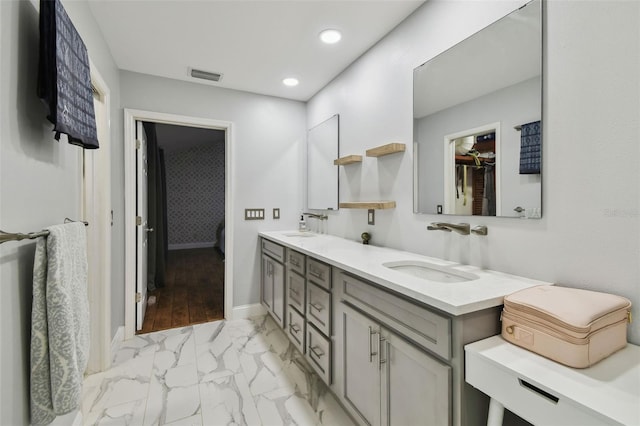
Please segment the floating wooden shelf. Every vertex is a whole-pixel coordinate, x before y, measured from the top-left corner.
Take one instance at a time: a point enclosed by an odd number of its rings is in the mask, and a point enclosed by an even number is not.
[[[391,144],[384,145],[374,148],[370,149],[366,151],[366,157],[378,157],[395,153],[400,152],[404,152],[406,148],[406,145],[402,143],[389,143]]]
[[[358,163],[362,162],[362,156],[358,155],[350,155],[348,156],[342,157],[335,160],[334,161],[334,165],[346,165],[351,164]]]
[[[396,201],[370,201],[368,202],[344,202],[339,204],[340,208],[365,209],[390,209],[396,207]]]

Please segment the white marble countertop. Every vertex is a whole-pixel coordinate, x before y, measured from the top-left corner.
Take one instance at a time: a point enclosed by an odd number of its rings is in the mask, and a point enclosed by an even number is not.
[[[504,296],[519,290],[538,285],[549,285],[550,283],[461,264],[394,249],[362,244],[336,236],[317,234],[301,237],[297,231],[272,231],[259,233],[260,236],[293,249],[363,278],[391,290],[456,316],[496,306],[502,305]],[[471,281],[452,283],[428,281],[385,267],[382,263],[407,260],[428,262],[436,265],[449,266],[456,270],[475,274],[479,278]]]

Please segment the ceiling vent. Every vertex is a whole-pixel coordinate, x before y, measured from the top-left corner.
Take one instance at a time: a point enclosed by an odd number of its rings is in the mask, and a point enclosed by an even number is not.
[[[210,72],[194,69],[190,69],[190,73],[191,77],[203,79],[212,81],[217,82],[221,80],[222,76],[222,74]]]

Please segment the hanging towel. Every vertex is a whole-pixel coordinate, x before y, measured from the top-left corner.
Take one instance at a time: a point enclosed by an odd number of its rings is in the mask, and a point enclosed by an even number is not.
[[[69,143],[81,146],[86,149],[95,149],[99,147],[97,136],[89,63],[87,49],[59,0],[40,0],[40,34],[38,80],[38,95],[48,108],[47,117],[54,125],[55,138],[59,141],[61,132],[67,134]]]
[[[68,223],[47,228],[50,235],[37,239],[34,266],[31,341],[31,424],[47,424],[52,422],[56,416],[66,414],[77,409],[80,405],[83,375],[87,365],[89,350],[89,314],[87,290],[88,275],[87,270],[86,235],[84,223]]]
[[[494,167],[488,164],[485,164],[484,169],[484,184],[482,204],[482,216],[495,216],[496,214],[495,186]]]
[[[521,138],[520,161],[520,174],[540,174],[541,166],[541,125],[540,121],[537,121],[521,125]]]

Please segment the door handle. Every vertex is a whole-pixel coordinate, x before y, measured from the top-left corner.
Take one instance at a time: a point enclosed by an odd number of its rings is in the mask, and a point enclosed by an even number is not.
[[[147,228],[146,231],[148,233],[154,232],[154,228]]]

